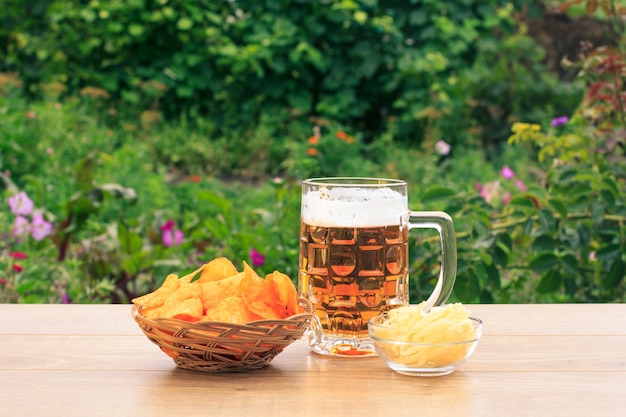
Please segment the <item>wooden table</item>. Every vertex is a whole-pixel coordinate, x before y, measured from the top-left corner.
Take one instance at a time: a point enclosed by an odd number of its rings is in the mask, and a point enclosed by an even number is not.
[[[485,322],[483,336],[474,355],[455,373],[447,376],[426,378],[404,376],[389,370],[379,358],[338,359],[321,357],[310,352],[303,339],[291,345],[266,368],[241,374],[211,374],[182,370],[143,335],[131,317],[129,305],[0,305],[0,416],[108,416],[249,416],[456,416],[569,416],[626,416],[626,304],[544,305],[469,305],[469,309]]]

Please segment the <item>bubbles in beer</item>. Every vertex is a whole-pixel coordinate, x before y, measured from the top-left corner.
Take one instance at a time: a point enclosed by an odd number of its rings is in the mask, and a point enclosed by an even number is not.
[[[304,223],[301,236],[300,271],[305,296],[311,300],[316,308],[315,312],[324,331],[338,332],[348,337],[365,337],[367,333],[367,319],[402,304],[407,297],[397,291],[405,291],[406,287],[403,283],[407,278],[407,242],[408,232],[405,226],[400,225],[373,227],[350,228],[327,227],[325,233],[320,233],[320,226],[311,226]],[[316,238],[323,235],[327,237],[321,240]]]

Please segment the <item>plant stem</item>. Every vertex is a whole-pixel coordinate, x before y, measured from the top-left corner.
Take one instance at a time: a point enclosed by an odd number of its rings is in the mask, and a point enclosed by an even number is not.
[[[529,218],[522,218],[504,222],[492,224],[491,230],[500,230],[509,228],[517,226],[522,224],[526,222]],[[590,215],[586,213],[575,214],[569,215],[564,219],[559,216],[555,216],[556,220],[571,220],[590,219]],[[604,219],[612,221],[621,222],[626,221],[626,216],[613,214],[605,214]],[[537,220],[539,216],[531,216],[532,220]]]

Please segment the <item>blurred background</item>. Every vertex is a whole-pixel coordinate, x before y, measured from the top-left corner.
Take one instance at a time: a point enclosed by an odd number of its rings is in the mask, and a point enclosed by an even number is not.
[[[300,180],[315,176],[369,176],[402,178],[409,182],[411,208],[448,211],[455,221],[459,251],[458,276],[452,299],[464,302],[625,302],[624,272],[626,260],[625,80],[624,5],[620,1],[374,0],[104,0],[100,1],[4,0],[0,12],[0,283],[0,302],[124,302],[159,285],[170,271],[183,274],[217,256],[227,256],[239,267],[244,260],[265,273],[278,269],[297,281]],[[420,230],[411,246],[411,295],[414,302],[430,293],[438,272],[439,244],[436,237]]]

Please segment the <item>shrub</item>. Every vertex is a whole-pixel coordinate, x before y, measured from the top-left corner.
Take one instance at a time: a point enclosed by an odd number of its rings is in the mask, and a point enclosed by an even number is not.
[[[196,113],[211,120],[217,141],[237,130],[240,135],[237,145],[246,144],[240,127],[255,128],[262,120],[306,122],[312,117],[359,129],[366,143],[393,128],[395,136],[411,144],[439,135],[453,143],[473,138],[467,130],[511,116],[528,120],[525,103],[536,103],[535,97],[554,96],[564,102],[575,92],[564,91],[542,72],[536,47],[528,37],[507,39],[515,31],[514,10],[510,4],[496,0],[483,1],[451,0],[446,1],[340,0],[313,2],[303,0],[206,2],[190,0],[69,3],[58,0],[37,3],[18,1],[5,18],[7,25],[0,33],[7,41],[7,58],[0,67],[17,71],[26,79],[25,90],[35,94],[52,85],[59,93],[82,97],[102,96],[140,119],[139,112],[162,113],[175,117]],[[496,142],[506,140],[507,127],[498,122],[496,131],[484,131],[484,136]],[[290,132],[269,132],[281,136]],[[497,114],[483,114],[495,109]],[[513,63],[516,77],[510,72]]]

